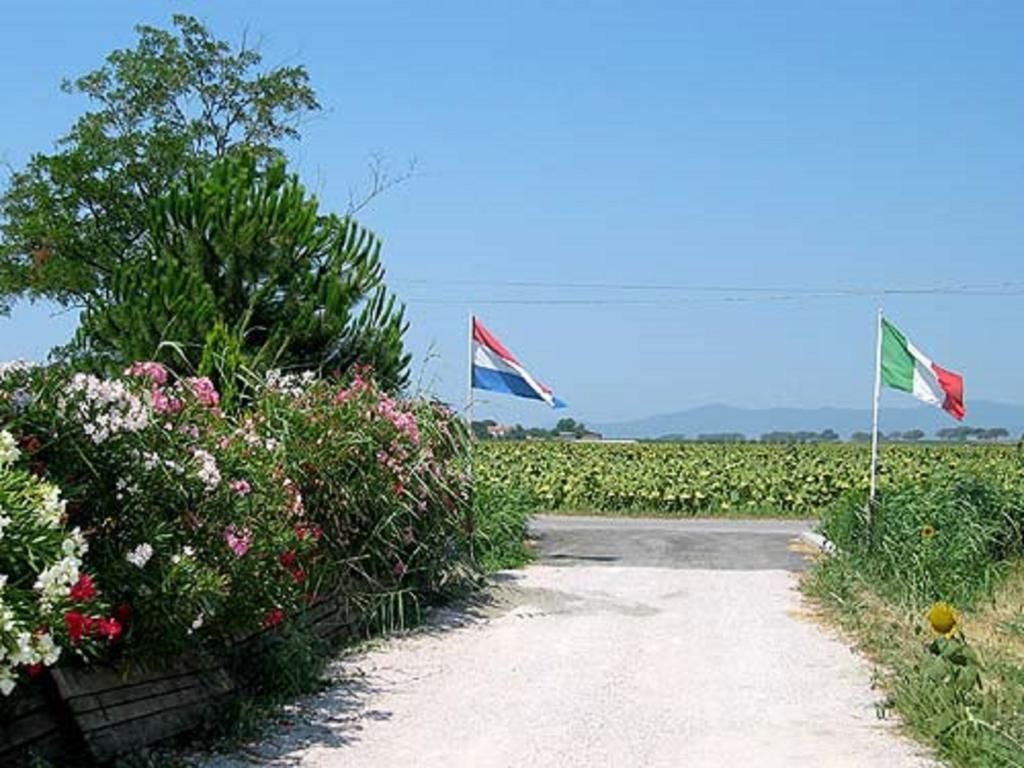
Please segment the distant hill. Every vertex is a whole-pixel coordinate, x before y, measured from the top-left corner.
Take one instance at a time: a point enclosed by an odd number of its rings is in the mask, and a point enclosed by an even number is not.
[[[772,431],[819,431],[832,428],[845,439],[856,431],[869,432],[871,427],[871,409],[825,407],[812,409],[784,408],[751,409],[721,404],[713,404],[676,412],[656,415],[637,420],[602,424],[592,424],[591,428],[609,438],[654,438],[670,435],[694,438],[699,434],[737,432],[753,439]],[[922,405],[908,408],[883,407],[880,414],[880,430],[885,433],[921,428],[930,437],[939,429],[958,425],[953,419],[937,408]],[[968,415],[962,425],[990,428],[1005,427],[1015,439],[1024,433],[1024,406],[981,400],[968,402]]]

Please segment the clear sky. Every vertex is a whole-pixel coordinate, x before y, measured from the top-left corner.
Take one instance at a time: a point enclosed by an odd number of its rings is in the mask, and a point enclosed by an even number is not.
[[[416,380],[448,401],[464,399],[467,313],[472,309],[532,371],[574,407],[566,415],[596,421],[640,416],[713,402],[767,406],[870,405],[875,296],[791,297],[798,289],[903,288],[1024,283],[1024,2],[603,2],[518,0],[514,2],[243,1],[177,2],[16,0],[5,4],[0,64],[0,159],[17,166],[62,134],[86,103],[58,92],[59,80],[91,70],[113,48],[132,45],[137,21],[165,25],[175,10],[196,14],[221,37],[259,39],[268,64],[304,63],[325,109],[305,126],[302,143],[289,148],[296,168],[329,208],[342,210],[371,153],[382,153],[398,168],[416,157],[419,175],[375,202],[361,217],[385,239],[385,261],[394,290],[407,301]],[[936,361],[965,373],[968,396],[1024,404],[1024,296],[903,295],[884,298],[887,314]],[[37,306],[0,319],[0,359],[40,356],[72,332],[75,318]],[[777,289],[783,300],[762,294],[512,286],[519,281]],[[482,394],[478,415],[548,424],[554,417],[543,405]],[[499,304],[510,299],[585,303]]]

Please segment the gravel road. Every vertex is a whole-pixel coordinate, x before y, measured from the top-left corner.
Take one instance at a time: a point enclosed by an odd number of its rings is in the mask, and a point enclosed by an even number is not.
[[[920,748],[898,735],[891,722],[877,719],[869,667],[806,613],[794,584],[803,560],[788,547],[800,524],[771,522],[636,521],[589,518],[542,518],[535,526],[543,554],[538,565],[499,575],[485,601],[439,614],[429,629],[381,643],[377,648],[338,661],[331,670],[338,682],[322,694],[298,702],[281,725],[242,752],[201,761],[206,768],[232,768],[253,765],[365,768],[397,765],[490,767],[657,766],[715,767],[832,766],[899,768],[932,765]]]

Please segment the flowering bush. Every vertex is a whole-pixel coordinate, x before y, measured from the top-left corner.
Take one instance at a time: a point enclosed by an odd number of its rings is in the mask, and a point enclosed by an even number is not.
[[[21,454],[14,437],[7,431],[0,431],[0,694],[9,695],[20,677],[34,676],[43,667],[55,664],[64,650],[70,648],[84,655],[100,643],[117,641],[121,626],[116,618],[106,616],[92,577],[83,569],[82,558],[88,548],[85,538],[79,529],[68,530],[63,526],[64,504],[58,488],[14,466]]]
[[[0,624],[0,643],[18,656],[3,667],[9,680],[24,666],[55,659],[59,648],[142,656],[214,651],[248,634],[287,622],[311,602],[336,594],[357,599],[396,595],[416,600],[444,589],[475,571],[462,430],[448,410],[434,403],[397,399],[379,390],[366,371],[344,381],[271,373],[241,413],[223,413],[218,392],[208,379],[177,378],[157,363],[139,362],[111,380],[56,368],[11,367],[0,370],[0,423],[7,431],[1,445],[3,509],[21,510],[15,520],[32,519],[47,543],[31,553],[0,539],[0,573],[13,574],[3,596],[15,585],[38,592],[32,610],[21,608],[17,625]],[[54,571],[29,568],[27,563],[65,563]],[[25,631],[34,655],[18,652]],[[111,611],[100,610],[97,584],[105,600]],[[64,488],[66,504],[55,489]]]

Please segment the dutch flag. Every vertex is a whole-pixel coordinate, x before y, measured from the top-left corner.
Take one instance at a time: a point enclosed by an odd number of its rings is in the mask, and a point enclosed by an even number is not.
[[[472,317],[471,356],[471,384],[473,388],[501,392],[521,397],[541,400],[554,408],[566,407],[566,403],[555,397],[551,389],[535,379],[497,339],[474,317]]]

